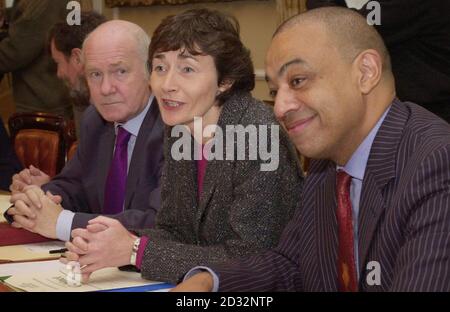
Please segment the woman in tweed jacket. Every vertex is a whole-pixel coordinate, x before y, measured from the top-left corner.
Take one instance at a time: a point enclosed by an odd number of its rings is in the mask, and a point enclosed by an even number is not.
[[[81,265],[88,265],[83,272],[87,274],[105,266],[121,266],[132,264],[140,269],[144,278],[174,283],[179,282],[187,270],[197,265],[204,265],[236,257],[247,256],[276,245],[285,225],[291,217],[300,196],[302,176],[298,166],[297,155],[283,130],[279,129],[271,108],[251,97],[250,92],[254,87],[254,73],[249,51],[240,42],[238,25],[232,23],[230,18],[221,13],[202,9],[190,11],[166,18],[158,27],[153,35],[149,53],[152,72],[151,88],[159,103],[162,119],[167,125],[165,143],[165,163],[162,179],[162,206],[158,214],[155,228],[135,232],[137,236],[127,231],[116,221],[102,217],[92,221],[87,230],[74,230],[75,238],[73,244],[68,242],[68,259],[79,260]],[[202,117],[202,130],[211,125],[216,125],[225,132],[228,126],[256,127],[259,137],[268,137],[268,144],[277,143],[280,149],[275,152],[279,162],[274,170],[261,170],[270,162],[258,152],[256,159],[250,160],[251,149],[256,149],[255,145],[245,144],[245,160],[235,159],[242,144],[235,136],[223,140],[223,154],[210,146],[220,142],[221,136],[217,129],[213,137],[198,136],[183,148],[179,147],[180,139],[176,133],[188,133],[188,140],[193,138],[195,117]],[[194,160],[194,144],[203,147],[204,159],[211,153],[216,153],[216,159],[212,160]],[[270,136],[275,130],[280,137]],[[268,128],[267,133],[262,132],[262,128]],[[180,152],[186,157],[180,160]],[[230,154],[230,146],[235,147]]]

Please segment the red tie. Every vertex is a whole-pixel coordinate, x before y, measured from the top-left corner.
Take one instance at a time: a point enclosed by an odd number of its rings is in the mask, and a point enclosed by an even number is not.
[[[358,287],[356,270],[354,252],[353,222],[352,215],[352,207],[350,197],[350,190],[351,176],[345,172],[340,170],[337,174],[337,201],[338,205],[336,214],[337,214],[339,240],[338,263],[338,275],[339,291],[348,292],[354,292],[358,291]]]

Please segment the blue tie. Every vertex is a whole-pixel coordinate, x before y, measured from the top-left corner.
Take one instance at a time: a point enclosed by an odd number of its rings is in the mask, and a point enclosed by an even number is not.
[[[105,188],[104,201],[103,214],[108,214],[112,215],[117,214],[123,211],[124,202],[126,189],[127,173],[128,156],[127,154],[128,144],[131,134],[122,127],[118,127],[118,131],[113,159],[111,164],[106,182]]]

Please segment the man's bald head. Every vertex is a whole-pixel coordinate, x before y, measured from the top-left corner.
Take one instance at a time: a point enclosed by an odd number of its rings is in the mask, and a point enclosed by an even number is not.
[[[150,38],[143,29],[139,26],[133,23],[126,21],[118,20],[114,20],[105,23],[96,28],[86,39],[83,44],[83,50],[85,50],[86,46],[90,44],[90,42],[95,42],[99,43],[103,41],[129,41],[135,44],[136,51],[145,63],[147,63],[148,57],[148,49],[150,42]]]
[[[92,103],[100,114],[106,121],[122,123],[132,119],[144,110],[150,97],[149,81],[150,75],[148,64],[148,56],[149,38],[143,29],[137,25],[129,22],[116,20],[102,24],[88,36],[83,45],[83,59],[84,69],[90,92]]]
[[[276,37],[279,34],[296,27],[302,27],[302,25],[316,25],[324,28],[330,41],[338,50],[345,59],[351,62],[363,51],[370,49],[376,50],[381,56],[383,63],[383,72],[387,71],[391,72],[391,65],[389,53],[380,35],[373,26],[368,25],[366,19],[358,13],[346,8],[336,7],[325,7],[323,8],[314,9],[292,17],[280,25],[272,37]]]

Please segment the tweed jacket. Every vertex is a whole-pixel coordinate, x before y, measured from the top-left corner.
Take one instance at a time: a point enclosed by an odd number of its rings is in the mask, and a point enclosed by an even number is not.
[[[93,106],[89,106],[83,115],[80,143],[74,156],[66,165],[60,174],[55,177],[47,184],[43,186],[44,191],[50,190],[53,194],[63,196],[62,206],[66,209],[76,212],[71,228],[85,228],[89,220],[94,218],[102,213],[104,201],[105,185],[110,165],[112,160],[115,142],[115,132],[113,124],[105,121]],[[156,100],[154,100],[143,121],[137,137],[129,167],[125,194],[124,211],[120,214],[111,217],[119,220],[126,228],[145,228],[154,226],[156,213],[160,206],[160,178],[162,173],[163,159],[163,144],[164,128]]]
[[[177,138],[166,137],[164,152],[165,158],[162,181],[162,208],[157,214],[156,228],[140,232],[150,239],[144,253],[141,270],[143,278],[177,283],[190,268],[197,265],[204,265],[220,260],[249,255],[276,245],[283,228],[292,216],[302,188],[302,177],[295,148],[289,143],[287,135],[280,127],[279,138],[279,168],[274,171],[260,171],[260,165],[265,162],[258,156],[257,160],[218,160],[208,161],[200,201],[197,194],[197,172],[195,160],[185,160],[177,161],[172,158],[170,151]],[[217,125],[225,131],[225,125],[277,125],[271,108],[252,98],[248,92],[235,95],[225,102]],[[233,143],[236,152],[238,142],[234,138]]]
[[[436,116],[416,105],[395,100],[374,140],[367,165],[362,187],[358,232],[359,242],[359,291],[450,291],[450,126]],[[272,251],[233,263],[219,265],[211,267],[219,274],[221,291],[338,291],[337,271],[338,230],[336,216],[336,165],[331,161],[319,160],[313,162],[306,180],[302,201],[293,218],[284,231],[278,247]],[[379,281],[374,278],[374,269],[378,269]]]

